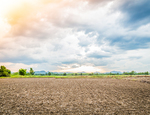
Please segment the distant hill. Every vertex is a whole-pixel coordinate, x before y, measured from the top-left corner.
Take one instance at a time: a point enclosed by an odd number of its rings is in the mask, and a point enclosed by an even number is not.
[[[111,71],[111,73],[116,74],[118,73],[121,74],[123,73],[119,71]]]
[[[120,73],[118,74],[122,74],[122,72],[118,71],[110,71],[112,72],[107,72],[103,74],[109,74],[110,73],[115,74]]]
[[[46,74],[48,72],[44,71],[35,71],[35,74]]]
[[[46,71],[42,70],[44,71],[35,71],[35,75],[38,74],[45,74],[49,72],[50,71]],[[118,71],[111,71],[112,74],[118,74],[116,73],[122,74],[122,72]],[[65,72],[51,72],[53,74],[62,74]],[[72,72],[66,72],[65,73],[69,74],[72,74]],[[78,73],[87,73],[83,71],[81,72],[77,72]],[[100,74],[100,72],[94,72],[95,75],[97,73]],[[111,72],[105,72],[107,73],[103,73],[105,74],[109,74]],[[76,72],[75,72],[75,73],[76,73]]]

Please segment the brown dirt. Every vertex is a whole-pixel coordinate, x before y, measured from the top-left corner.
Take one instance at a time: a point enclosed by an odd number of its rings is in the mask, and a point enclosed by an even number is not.
[[[138,76],[134,77],[130,77],[125,78],[123,79],[127,80],[137,81],[150,84],[150,76]]]
[[[107,115],[111,114],[118,115],[128,115],[126,114],[135,115],[150,115],[150,84],[143,82],[136,81],[132,80],[116,79],[86,79],[88,78],[82,79],[66,79],[44,78],[21,78],[19,79],[0,79],[0,115],[4,114],[13,114],[17,115],[21,114],[32,115],[32,114],[36,115],[41,114],[81,114],[85,115],[94,114]]]

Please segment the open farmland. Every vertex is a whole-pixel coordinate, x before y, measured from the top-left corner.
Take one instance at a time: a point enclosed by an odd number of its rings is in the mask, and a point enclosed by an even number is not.
[[[122,114],[150,115],[150,86],[149,82],[144,82],[140,82],[142,78],[140,80],[128,79],[122,79],[102,78],[104,79],[92,78],[69,79],[43,78],[10,78],[6,79],[0,79],[0,115],[3,114],[28,114],[26,115],[34,114],[38,115],[39,114],[87,114],[85,115],[92,114],[117,114],[124,115]],[[146,78],[147,81],[150,80],[150,78]]]

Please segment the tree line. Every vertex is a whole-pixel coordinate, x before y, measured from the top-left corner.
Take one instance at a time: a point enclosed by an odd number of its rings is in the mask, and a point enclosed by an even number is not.
[[[90,76],[95,75],[149,75],[149,74],[148,70],[147,72],[140,72],[138,73],[134,71],[129,72],[117,73],[110,73],[112,72],[108,73],[57,73],[49,72],[43,75],[50,75],[48,76],[53,75],[64,75],[62,76],[70,75],[74,75],[72,76],[76,75],[74,76],[78,75],[82,75],[80,76],[85,75],[92,75]],[[13,75],[24,75],[22,76],[27,75],[35,75],[35,73],[33,69],[31,67],[30,70],[31,71],[27,72],[27,69],[22,69],[22,68],[17,72],[13,73]],[[10,77],[11,73],[11,71],[4,66],[1,66],[0,71],[0,77]],[[43,74],[38,74],[41,75]]]

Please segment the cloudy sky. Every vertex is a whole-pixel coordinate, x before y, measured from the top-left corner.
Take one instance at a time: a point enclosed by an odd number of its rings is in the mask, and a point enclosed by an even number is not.
[[[63,72],[82,72],[80,71],[91,72],[126,71],[133,71],[141,72],[150,71],[150,0],[77,0],[8,0],[0,0],[0,65],[3,65],[13,71],[17,71],[21,68],[29,69],[31,67],[35,70],[39,70]]]

